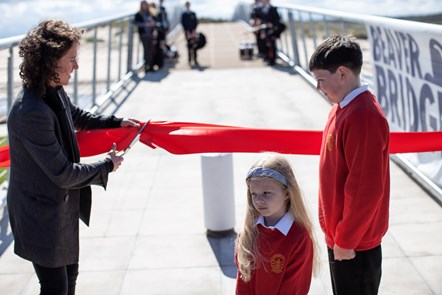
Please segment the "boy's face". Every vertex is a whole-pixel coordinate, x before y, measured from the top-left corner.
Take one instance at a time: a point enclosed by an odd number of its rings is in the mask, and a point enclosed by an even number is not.
[[[331,103],[339,103],[344,97],[344,91],[342,83],[342,74],[339,69],[334,73],[329,72],[331,71],[319,69],[317,70],[313,70],[312,72],[314,76],[317,81],[316,89],[322,92],[327,98]]]

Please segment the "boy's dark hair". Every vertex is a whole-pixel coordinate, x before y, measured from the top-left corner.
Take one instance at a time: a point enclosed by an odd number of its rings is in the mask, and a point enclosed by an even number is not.
[[[340,65],[348,68],[357,75],[360,74],[363,62],[363,58],[361,49],[358,43],[354,41],[354,39],[348,36],[344,36],[337,34],[329,37],[318,46],[312,55],[309,62],[309,67],[310,71],[317,70],[327,70],[334,74]]]

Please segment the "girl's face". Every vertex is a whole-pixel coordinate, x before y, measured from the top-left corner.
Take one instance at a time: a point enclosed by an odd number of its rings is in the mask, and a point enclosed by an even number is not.
[[[55,71],[58,75],[60,81],[57,83],[54,82],[52,86],[57,86],[68,85],[72,74],[75,69],[76,71],[79,67],[77,62],[78,44],[79,43],[74,43],[72,47],[67,51],[65,55],[60,58],[57,62],[57,65]]]
[[[260,214],[264,216],[266,226],[273,226],[283,217],[287,210],[287,203],[288,198],[287,190],[277,181],[270,178],[260,178],[256,179],[251,179],[249,183],[249,188],[252,199],[252,203],[255,208]]]

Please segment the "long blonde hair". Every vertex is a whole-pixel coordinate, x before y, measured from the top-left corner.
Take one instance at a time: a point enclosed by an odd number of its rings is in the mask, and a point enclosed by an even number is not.
[[[292,169],[286,158],[276,153],[268,153],[265,157],[255,163],[251,168],[259,167],[272,169],[280,173],[286,178],[287,184],[287,192],[289,196],[287,207],[287,211],[291,213],[294,218],[294,222],[306,229],[313,243],[313,272],[316,274],[319,264],[319,259],[316,239],[314,238],[313,225],[307,209],[303,199],[302,193]],[[247,199],[248,205],[242,232],[238,235],[235,245],[236,255],[241,279],[245,281],[250,281],[254,270],[258,268],[264,260],[258,248],[258,239],[259,233],[256,223],[260,213],[253,207],[252,198],[250,190],[250,180],[257,179],[253,177],[246,180],[247,184]]]

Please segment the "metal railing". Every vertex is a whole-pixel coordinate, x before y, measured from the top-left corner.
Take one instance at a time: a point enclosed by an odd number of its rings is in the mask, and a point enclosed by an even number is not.
[[[125,14],[81,23],[73,25],[85,29],[81,44],[79,57],[80,71],[75,71],[72,83],[65,88],[74,103],[84,108],[94,111],[104,108],[115,102],[115,98],[124,85],[131,77],[133,73],[137,68],[138,39],[133,37],[133,27],[129,24],[132,16]],[[0,113],[2,117],[2,122],[6,120],[7,114],[15,97],[21,86],[21,82],[18,74],[19,70],[18,45],[23,36],[0,40],[0,60],[7,58],[7,67],[0,67]],[[6,82],[3,77],[7,77]]]
[[[370,56],[366,32],[363,20],[377,18],[366,15],[361,16],[354,14],[297,5],[287,5],[285,6],[278,6],[278,11],[287,28],[281,35],[277,42],[278,48],[278,56],[289,64],[311,84],[315,85],[316,83],[308,68],[308,62],[311,55],[319,43],[327,37],[334,33],[349,34],[355,36],[361,45],[364,55],[364,65],[362,71],[362,77],[370,83],[372,79],[371,62],[365,58]],[[236,7],[233,19],[236,21],[240,20],[248,23],[251,11],[251,7],[246,4],[241,4]]]
[[[136,33],[136,28],[132,25],[133,14],[126,13],[75,24],[73,26],[85,29],[80,47],[79,56],[80,71],[75,71],[70,85],[64,88],[74,103],[85,109],[95,112],[100,113],[110,106],[117,107],[120,101],[116,99],[131,79],[136,71],[142,67],[142,46]],[[5,122],[11,105],[21,86],[21,81],[19,77],[19,68],[18,45],[24,35],[0,39],[0,122]],[[170,23],[172,30],[168,33],[168,38],[174,38],[175,34],[180,28],[179,24],[182,7],[174,7],[171,14]]]
[[[278,51],[278,56],[287,63],[312,86],[316,88],[316,82],[308,68],[308,61],[317,46],[328,36],[335,33],[354,36],[360,45],[364,56],[364,63],[361,75],[363,80],[368,83],[369,87],[373,89],[375,79],[373,66],[371,60],[371,49],[365,23],[381,23],[386,21],[391,22],[401,22],[410,24],[416,26],[425,26],[425,24],[407,21],[389,19],[382,17],[341,12],[332,10],[315,8],[298,5],[282,5],[277,7],[282,19],[285,23],[287,28],[282,34],[277,43]],[[442,188],[434,182],[400,154],[391,155],[392,160],[433,197],[435,201],[442,205]],[[248,23],[251,11],[251,6],[247,4],[239,4],[236,8],[232,21],[243,21]]]

